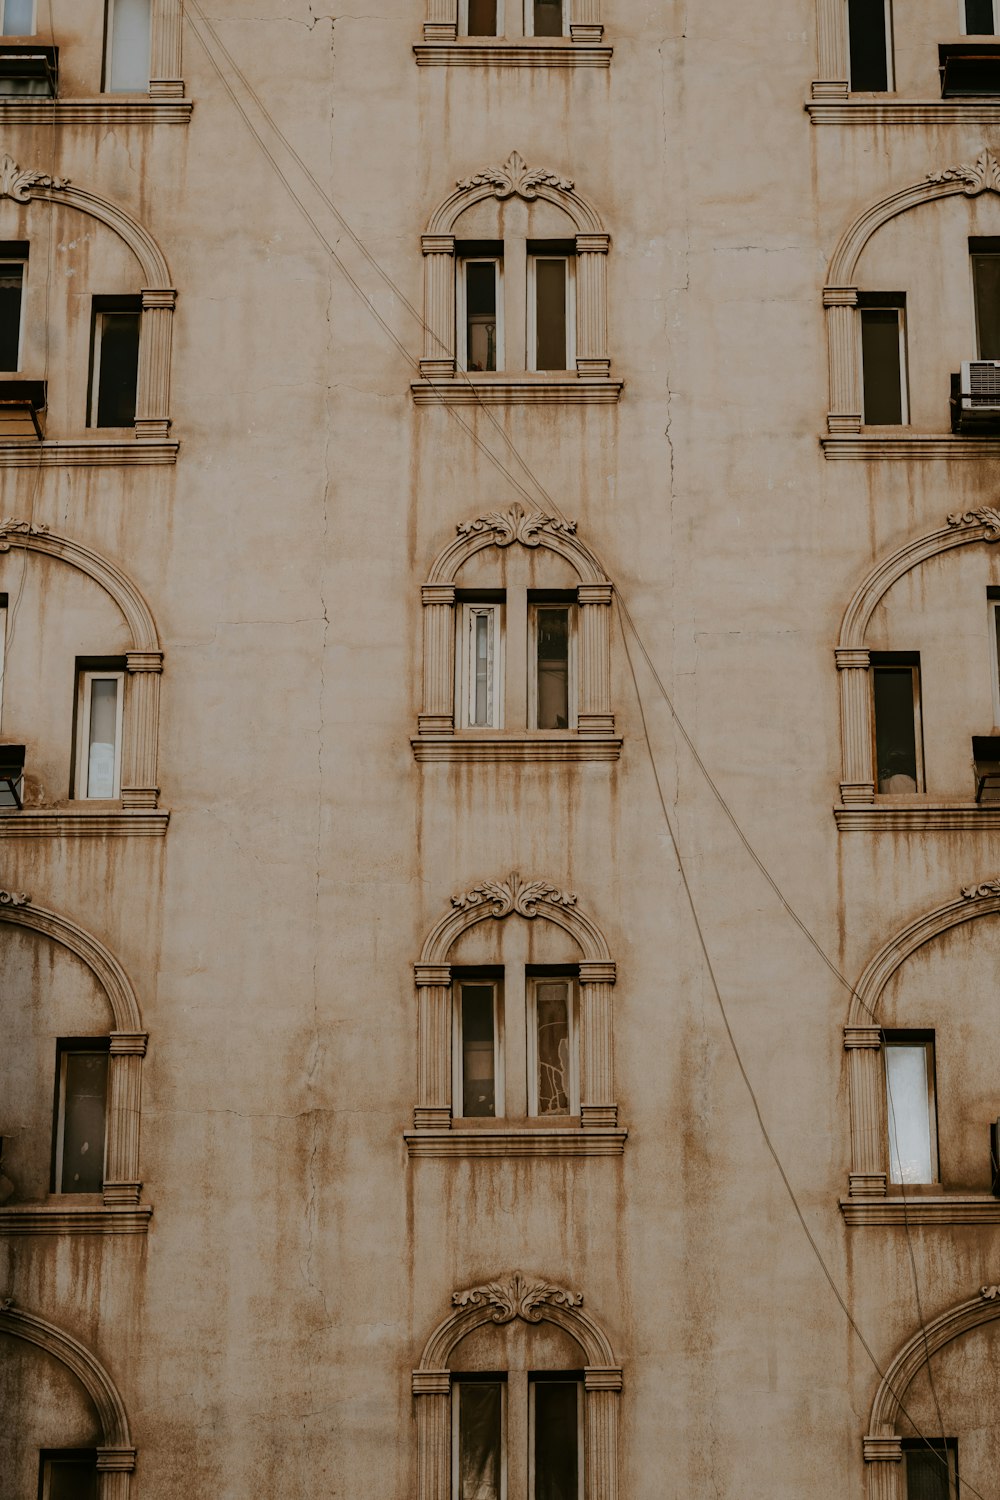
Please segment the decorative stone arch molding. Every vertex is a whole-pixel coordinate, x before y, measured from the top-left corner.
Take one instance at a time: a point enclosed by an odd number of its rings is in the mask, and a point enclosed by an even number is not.
[[[618,1432],[622,1371],[607,1335],[582,1308],[583,1295],[516,1272],[492,1282],[452,1293],[452,1311],[428,1338],[411,1383],[416,1409],[418,1451],[416,1500],[451,1500],[451,1357],[458,1343],[471,1332],[490,1323],[501,1325],[520,1319],[530,1324],[549,1322],[576,1340],[584,1356],[584,1425],[586,1500],[618,1500]]]
[[[83,1386],[95,1407],[101,1428],[102,1441],[97,1450],[98,1500],[128,1500],[131,1474],[135,1467],[136,1452],[131,1440],[127,1415],[123,1400],[112,1378],[94,1353],[64,1330],[35,1315],[19,1309],[10,1298],[0,1301],[0,1332],[25,1341],[41,1349],[67,1367]]]
[[[910,541],[879,562],[862,580],[845,610],[835,651],[836,666],[840,677],[842,762],[841,801],[845,807],[872,804],[875,798],[875,771],[873,757],[872,697],[869,685],[870,653],[865,642],[870,619],[889,589],[908,572],[931,558],[959,547],[980,542],[994,543],[1000,540],[1000,510],[983,506],[972,511],[950,514],[944,527]]]
[[[133,581],[109,559],[78,542],[22,520],[8,518],[0,522],[0,553],[16,548],[58,558],[87,575],[108,593],[122,612],[133,641],[126,654],[125,742],[123,746],[122,805],[128,809],[155,809],[160,791],[156,783],[160,686],[164,658],[150,607]]]
[[[617,971],[605,938],[594,922],[578,907],[576,895],[543,881],[525,882],[514,872],[504,881],[485,881],[451,899],[451,907],[427,936],[415,968],[418,1008],[418,1099],[414,1114],[414,1133],[419,1141],[419,1132],[450,1131],[452,1123],[451,1041],[452,1037],[451,949],[462,934],[483,921],[502,921],[511,916],[549,921],[573,938],[582,955],[579,963],[581,1070],[581,1132],[561,1132],[583,1136],[589,1131],[616,1131],[618,1114],[613,1081],[612,993]]]
[[[852,1157],[849,1194],[854,1201],[884,1198],[887,1193],[885,1092],[879,1012],[882,996],[890,980],[913,953],[945,932],[964,923],[1000,912],[1000,880],[992,880],[964,887],[959,898],[922,915],[892,937],[868,963],[852,993],[844,1044],[848,1054]]]
[[[471,206],[492,197],[502,202],[517,196],[525,202],[544,201],[562,210],[575,226],[576,272],[576,375],[606,382],[611,374],[607,340],[607,259],[611,240],[595,208],[575,190],[573,181],[545,168],[530,168],[515,150],[503,165],[489,166],[457,182],[456,189],[433,212],[423,237],[425,308],[424,354],[420,362],[421,375],[432,380],[456,376],[455,274],[456,222]]]
[[[863,1440],[863,1452],[867,1475],[868,1500],[901,1500],[900,1470],[902,1457],[902,1439],[897,1429],[906,1394],[914,1378],[940,1349],[976,1328],[1000,1318],[1000,1285],[982,1286],[977,1296],[954,1306],[917,1331],[896,1355],[885,1371],[874,1400],[867,1434]]]
[[[134,1209],[140,1199],[139,1148],[142,1061],[146,1051],[147,1033],[143,1028],[137,996],[128,975],[113,954],[94,936],[65,915],[33,904],[27,894],[0,891],[0,923],[35,930],[78,957],[89,969],[108,1000],[114,1022],[110,1034],[105,1174],[103,1196],[105,1208]],[[37,1229],[39,1225],[30,1205],[0,1208],[0,1231]],[[125,1213],[130,1229],[144,1229],[149,1209],[138,1215]]]
[[[425,42],[447,42],[456,40],[457,32],[459,0],[427,0],[426,17],[423,28]],[[570,35],[574,43],[600,43],[603,33],[603,26],[601,22],[601,0],[570,0]],[[514,8],[522,4],[522,0],[506,0]]]
[[[169,409],[172,323],[176,297],[165,256],[149,231],[122,208],[93,193],[73,185],[70,180],[21,167],[6,153],[0,160],[0,197],[24,204],[34,201],[65,205],[98,220],[125,242],[141,268],[143,282],[135,429],[137,438],[165,440],[170,427]]]
[[[616,726],[611,706],[610,638],[612,585],[596,558],[577,536],[575,521],[565,521],[538,510],[527,510],[517,502],[507,512],[492,511],[456,526],[456,537],[438,555],[422,588],[423,620],[423,702],[414,749],[419,759],[437,757],[428,747],[455,733],[455,609],[458,573],[468,560],[490,547],[501,549],[514,545],[551,551],[572,565],[580,581],[577,588],[579,638],[577,735],[608,741]],[[541,758],[555,758],[559,745],[534,735],[533,752]],[[598,750],[599,758],[607,758],[607,744]],[[613,741],[611,747],[616,756],[621,741]],[[486,744],[497,745],[496,736]]]
[[[902,213],[926,203],[952,196],[974,197],[986,191],[1000,192],[1000,165],[989,148],[984,148],[973,163],[945,169],[891,194],[866,208],[843,233],[831,261],[822,297],[827,317],[830,390],[830,406],[827,423],[829,433],[859,433],[862,426],[861,376],[856,315],[859,291],[856,282],[856,270],[861,254],[876,231]]]

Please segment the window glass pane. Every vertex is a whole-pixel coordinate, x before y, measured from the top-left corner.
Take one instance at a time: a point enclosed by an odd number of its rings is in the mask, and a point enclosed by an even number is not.
[[[99,380],[96,426],[131,426],[135,419],[140,319],[140,312],[121,311],[97,313],[95,335],[100,339],[99,360]]]
[[[877,667],[873,668],[877,773],[878,790],[882,793],[901,793],[914,792],[918,789],[914,703],[914,671],[911,667],[893,668]]]
[[[457,1500],[501,1500],[502,1388],[501,1383],[459,1383],[458,1387],[459,1417]]]
[[[88,738],[88,772],[87,795],[96,798],[110,798],[115,796],[115,757],[117,734],[117,710],[119,683],[117,679],[94,677],[91,682],[90,720]]]
[[[978,348],[979,357],[983,359],[1000,359],[1000,254],[976,254],[972,256]]]
[[[888,56],[885,0],[848,0],[848,18],[850,42],[850,84],[854,91],[886,91],[888,87]]]
[[[100,1192],[103,1184],[106,1100],[108,1053],[66,1051],[63,1055],[64,1070],[62,1168],[60,1191],[66,1193]]]
[[[954,1500],[955,1453],[953,1448],[944,1449],[940,1443],[933,1442],[929,1445],[904,1451],[907,1500]]]
[[[900,357],[900,330],[898,309],[864,309],[861,314],[864,403],[864,421],[869,424],[900,424],[903,420]]]
[[[534,1396],[534,1492],[531,1500],[579,1500],[578,1386],[576,1382],[536,1381],[533,1386]]]
[[[569,608],[539,608],[536,617],[537,675],[537,727],[543,729],[564,729],[569,727]]]
[[[463,1096],[462,1115],[469,1117],[491,1117],[495,1115],[494,987],[490,985],[463,984],[461,988],[462,1071]]]
[[[0,262],[0,369],[13,372],[19,368],[20,348],[21,305],[24,270],[23,262]]]
[[[909,1046],[890,1043],[885,1050],[886,1057],[890,1162],[890,1181],[907,1183],[929,1183],[937,1179],[931,1154],[929,1078],[930,1047],[926,1044]]]
[[[965,27],[967,34],[994,35],[993,0],[965,0]]]
[[[468,34],[474,36],[497,36],[497,0],[468,0]]]
[[[536,258],[534,263],[536,294],[536,357],[535,366],[537,370],[563,370],[567,368],[566,311],[566,292],[567,264],[565,259],[548,259]]]
[[[535,36],[561,36],[563,28],[563,19],[562,0],[532,0],[533,6],[533,28]]]
[[[495,262],[471,262],[466,265],[467,353],[467,366],[470,371],[497,370],[497,268]]]
[[[3,34],[25,36],[34,35],[34,0],[5,0],[3,8]]]
[[[538,1115],[568,1114],[570,1109],[570,983],[566,980],[536,982],[535,996],[538,1077]]]
[[[113,5],[110,44],[111,48],[111,60],[109,92],[147,92],[149,87],[150,53],[150,0],[110,0]]]
[[[493,618],[491,614],[473,614],[474,640],[474,664],[473,725],[486,726],[491,722],[490,701]]]

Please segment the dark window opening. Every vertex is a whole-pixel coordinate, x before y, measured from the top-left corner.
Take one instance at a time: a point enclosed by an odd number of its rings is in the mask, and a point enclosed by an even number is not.
[[[887,8],[885,0],[848,0],[849,51],[850,57],[850,86],[853,91],[872,92],[888,91],[890,49],[887,21]]]
[[[993,0],[965,0],[965,26],[966,34],[973,35],[995,35],[995,29],[993,9]]]
[[[0,370],[7,372],[17,371],[20,367],[20,358],[23,290],[27,256],[27,245],[0,243]]]
[[[534,262],[536,303],[536,349],[535,368],[540,371],[567,369],[567,299],[568,263],[565,258],[552,259],[536,257]]]
[[[136,410],[141,304],[137,298],[107,299],[95,300],[92,339],[90,416],[88,425],[99,427],[125,427],[134,425]]]
[[[457,1463],[458,1469],[456,1489],[458,1500],[501,1500],[503,1484],[502,1463],[503,1428],[503,1384],[495,1379],[488,1381],[462,1381],[457,1384]]]
[[[532,1380],[534,1413],[533,1453],[534,1467],[534,1485],[533,1500],[576,1500],[580,1493],[579,1384],[576,1380],[541,1379],[536,1377]]]
[[[562,0],[533,0],[533,27],[534,35],[555,37],[563,34],[563,11]]]
[[[40,1454],[38,1496],[40,1500],[98,1500],[98,1476],[96,1464],[96,1450],[43,1450]]]
[[[495,1117],[496,1107],[495,985],[491,983],[476,983],[462,982],[460,989],[461,1016],[462,1115],[466,1117]]]
[[[473,36],[494,36],[498,34],[497,0],[468,0],[468,35]]]
[[[923,790],[922,758],[919,727],[919,656],[907,653],[872,653],[871,664],[874,707],[876,775],[877,790],[881,793],[904,794]]]
[[[466,363],[469,371],[495,371],[497,367],[497,296],[498,262],[492,261],[468,261],[465,266],[466,316]]]
[[[99,1193],[103,1190],[109,1053],[107,1040],[99,1038],[60,1041],[57,1046],[57,1061],[53,1191],[61,1193]]]
[[[864,404],[864,422],[870,425],[900,425],[906,420],[904,395],[905,385],[905,360],[903,346],[905,298],[903,294],[889,293],[859,294]]]
[[[957,1446],[954,1439],[936,1440],[904,1439],[902,1443],[906,1490],[906,1500],[957,1500],[959,1492],[958,1481]]]
[[[536,650],[537,698],[536,705],[537,727],[541,729],[567,729],[569,725],[569,660],[570,606],[538,606],[536,612]]]
[[[1000,359],[1000,241],[972,241],[971,249],[978,354],[980,359]]]

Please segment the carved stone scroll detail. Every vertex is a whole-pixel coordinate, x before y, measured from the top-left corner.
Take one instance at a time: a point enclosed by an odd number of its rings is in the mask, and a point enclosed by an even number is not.
[[[527,547],[537,547],[540,543],[542,533],[547,532],[557,535],[572,536],[576,531],[576,522],[563,520],[540,511],[528,511],[520,503],[516,503],[506,512],[494,511],[457,525],[457,534],[462,537],[490,532],[495,545],[506,548],[516,541]]]
[[[26,893],[15,893],[0,889],[0,906],[22,907],[28,905],[31,899]]]
[[[498,921],[514,912],[531,920],[537,915],[537,906],[540,901],[563,907],[575,907],[577,900],[576,894],[563,891],[545,881],[523,882],[517,873],[513,873],[504,881],[484,881],[467,892],[451,897],[452,906],[459,911],[488,904],[492,906],[490,915]]]
[[[548,186],[560,192],[572,192],[574,182],[544,168],[530,169],[517,151],[513,151],[503,166],[489,166],[465,179],[458,180],[457,185],[460,191],[469,191],[481,186],[492,185],[497,199],[503,200],[516,195],[528,201],[537,199],[539,186]]]
[[[493,1306],[492,1320],[500,1325],[516,1318],[535,1324],[542,1320],[542,1308],[546,1305],[570,1308],[582,1306],[584,1296],[540,1280],[529,1279],[517,1270],[510,1277],[453,1293],[452,1304],[458,1308],[481,1305]]]
[[[1000,164],[988,148],[984,148],[977,157],[974,163],[956,166],[937,173],[928,174],[926,179],[929,184],[937,185],[955,181],[964,183],[964,192],[969,196],[975,196],[984,191],[1000,191]]]
[[[25,203],[29,201],[32,189],[37,186],[56,190],[60,190],[69,186],[70,179],[57,177],[38,171],[21,168],[9,154],[5,154],[0,161],[0,197],[9,197],[18,202]]]
[[[984,525],[987,529],[983,539],[988,542],[1000,541],[1000,509],[992,507],[979,507],[969,511],[949,514],[947,518],[948,526],[956,528]]]
[[[1000,877],[961,888],[961,895],[966,900],[973,900],[1000,896]]]

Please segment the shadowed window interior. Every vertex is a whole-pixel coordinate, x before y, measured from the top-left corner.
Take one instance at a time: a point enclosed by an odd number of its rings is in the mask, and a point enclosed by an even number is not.
[[[577,1372],[539,1371],[513,1371],[465,1374],[452,1380],[452,1500],[502,1500],[526,1494],[528,1500],[583,1500],[583,1384]]]
[[[858,301],[861,335],[864,404],[864,423],[871,425],[897,425],[907,422],[905,335],[905,295],[901,293],[873,293],[859,293]]]
[[[501,1500],[506,1490],[504,1468],[504,1412],[505,1382],[495,1377],[488,1380],[463,1380],[456,1382],[453,1392],[453,1500]]]
[[[970,240],[970,247],[975,313],[978,358],[983,359],[1000,359],[1000,239],[982,237]]]
[[[958,1500],[959,1492],[957,1445],[955,1439],[904,1439],[902,1443],[903,1454],[904,1500]]]
[[[853,91],[866,92],[885,92],[891,87],[891,12],[889,0],[848,0],[847,7],[849,36],[850,86]]]
[[[528,978],[529,1041],[534,1054],[533,1089],[529,1095],[529,1114],[540,1116],[567,1115],[577,1112],[575,1067],[576,1047],[575,987],[569,975]]]
[[[35,0],[0,0],[2,7],[2,34],[6,36],[30,36],[35,34]]]
[[[994,35],[996,31],[994,9],[994,0],[965,0],[964,7],[965,33],[971,35]]]
[[[96,1465],[96,1452],[89,1450],[47,1450],[40,1453],[38,1500],[98,1500],[98,1477]]]
[[[0,371],[11,372],[20,370],[24,283],[28,256],[28,245],[24,242],[0,242]]]
[[[109,92],[148,92],[150,73],[151,23],[151,0],[108,0],[106,29],[105,90]]]
[[[501,969],[455,971],[453,978],[453,1115],[462,1118],[547,1118],[580,1115],[578,986],[575,972],[554,967],[522,968],[516,965]]]
[[[465,0],[460,13],[460,28],[463,33],[472,36],[495,36],[499,34],[499,25],[501,20],[499,0]]]
[[[141,313],[141,302],[138,297],[95,298],[93,312],[90,393],[88,425],[98,427],[131,427],[135,422]]]
[[[459,288],[460,298],[464,305],[464,368],[470,371],[495,371],[502,367],[498,317],[501,259],[497,256],[479,259],[466,258],[462,263]]]
[[[458,1046],[456,1050],[461,1062],[460,1092],[461,1106],[459,1112],[463,1117],[494,1117],[498,1111],[498,1083],[499,983],[495,980],[460,980],[458,987],[459,1004],[457,1010]]]
[[[541,37],[553,37],[562,35],[564,30],[564,9],[563,0],[528,0],[528,11],[526,19],[533,35]]]
[[[919,655],[915,653],[886,653],[871,654],[871,670],[873,695],[876,781],[878,793],[897,795],[922,791],[924,787],[920,717]]]
[[[568,729],[570,720],[570,605],[539,605],[534,608],[534,631],[536,678],[536,726],[540,729]]]
[[[100,1193],[103,1187],[109,1045],[106,1039],[61,1039],[57,1045],[56,1107],[53,1191],[61,1193]]]
[[[938,1164],[933,1033],[924,1031],[893,1031],[885,1033],[885,1062],[890,1182],[912,1184],[930,1183],[938,1181]]]
[[[582,1386],[578,1380],[537,1373],[529,1381],[529,1445],[531,1460],[529,1475],[529,1493],[532,1500],[583,1500],[581,1450],[582,1428]]]

